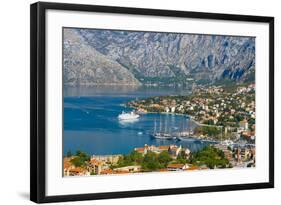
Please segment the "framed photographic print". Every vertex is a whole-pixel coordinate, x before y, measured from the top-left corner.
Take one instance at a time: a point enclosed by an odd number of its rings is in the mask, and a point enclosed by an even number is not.
[[[131,197],[251,189],[274,188],[274,17],[268,17],[163,10],[40,2],[31,5],[31,187],[31,200],[38,203],[49,202]]]

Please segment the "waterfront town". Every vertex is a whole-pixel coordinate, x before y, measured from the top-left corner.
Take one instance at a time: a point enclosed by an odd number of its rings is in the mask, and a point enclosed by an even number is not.
[[[197,125],[193,130],[187,133],[199,143],[203,141],[208,141],[211,143],[200,151],[192,152],[186,147],[179,145],[175,145],[172,140],[169,145],[158,146],[145,144],[143,147],[135,147],[129,154],[111,155],[91,155],[79,150],[74,153],[70,151],[63,157],[63,176],[76,176],[99,175],[116,174],[139,173],[156,171],[160,172],[179,171],[187,171],[213,169],[255,167],[255,84],[249,84],[245,85],[238,85],[230,87],[214,86],[208,87],[198,86],[192,90],[192,94],[185,96],[171,96],[151,97],[143,99],[138,99],[128,102],[126,106],[131,107],[141,114],[149,113],[178,114],[187,116]]]
[[[205,139],[210,140],[218,140],[220,141],[229,139],[234,140],[242,139],[246,141],[254,144],[255,138],[255,84],[247,84],[249,85],[227,87],[223,88],[222,86],[212,86],[207,88],[199,86],[193,89],[192,95],[182,96],[168,96],[154,97],[128,102],[127,105],[136,109],[139,113],[156,112],[170,114],[180,114],[189,116],[198,126],[195,130],[194,136],[203,140]]]

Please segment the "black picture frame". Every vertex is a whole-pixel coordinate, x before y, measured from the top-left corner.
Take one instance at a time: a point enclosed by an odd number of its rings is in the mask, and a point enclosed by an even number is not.
[[[39,203],[84,200],[91,200],[117,198],[161,195],[180,194],[204,192],[212,192],[238,190],[268,188],[274,188],[274,18],[272,17],[210,13],[163,10],[136,8],[131,8],[75,4],[55,3],[39,2],[31,5],[30,10],[30,120],[30,200]],[[131,14],[142,15],[174,17],[201,19],[207,19],[237,21],[260,22],[269,24],[269,109],[269,182],[229,185],[209,186],[186,188],[176,188],[152,190],[131,191],[102,193],[77,194],[71,195],[46,196],[46,182],[45,178],[46,174],[45,156],[46,146],[45,141],[46,136],[45,117],[46,112],[45,73],[46,73],[45,62],[46,13],[47,9],[60,10],[111,13]]]

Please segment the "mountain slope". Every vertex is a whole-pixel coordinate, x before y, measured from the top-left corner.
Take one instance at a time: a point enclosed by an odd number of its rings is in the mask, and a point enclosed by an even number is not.
[[[69,85],[83,85],[106,84],[121,84],[140,85],[140,82],[125,68],[119,64],[115,61],[108,58],[102,54],[97,51],[92,47],[87,44],[75,30],[71,29],[65,29],[64,32],[64,84]]]
[[[75,31],[83,41],[87,48],[95,50],[95,52],[100,54],[104,62],[116,63],[131,74],[140,82],[144,84],[153,83],[161,84],[174,83],[213,83],[223,80],[227,80],[237,82],[254,81],[255,69],[255,38],[251,37],[239,37],[211,35],[180,34],[170,33],[142,32],[135,32],[93,29],[65,29],[65,32]],[[129,78],[127,84],[131,84],[131,78]],[[123,84],[126,80],[118,82]],[[70,57],[65,56],[67,60]],[[95,76],[92,80],[96,80]],[[64,69],[69,70],[69,68]]]

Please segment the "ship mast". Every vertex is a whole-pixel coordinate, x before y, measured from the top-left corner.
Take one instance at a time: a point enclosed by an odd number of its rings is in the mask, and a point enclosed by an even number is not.
[[[191,132],[190,122],[190,118],[188,118],[188,122],[189,132],[189,137]]]
[[[182,121],[182,133],[184,133],[185,129],[185,125],[184,127],[185,123],[185,118],[183,116]]]
[[[168,131],[171,136],[172,133],[172,124],[173,122],[171,118],[170,117],[170,122],[168,124]]]
[[[167,115],[165,118],[165,124],[164,133],[167,133]]]
[[[157,124],[156,123],[156,119],[154,117],[154,134],[156,134],[156,130]]]
[[[163,131],[162,130],[162,124],[161,121],[162,123],[161,115],[160,113],[160,119],[159,132]]]

